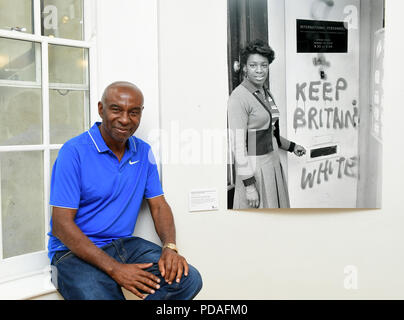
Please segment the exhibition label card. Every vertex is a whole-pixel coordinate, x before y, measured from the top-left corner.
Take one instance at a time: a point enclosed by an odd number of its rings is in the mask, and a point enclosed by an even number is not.
[[[202,211],[209,211],[218,210],[218,194],[216,189],[201,189],[197,190],[192,190],[189,195],[189,212]]]

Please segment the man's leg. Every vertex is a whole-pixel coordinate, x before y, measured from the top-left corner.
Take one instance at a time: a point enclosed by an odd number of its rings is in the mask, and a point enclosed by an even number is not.
[[[63,297],[67,300],[123,300],[125,299],[120,286],[104,272],[82,260],[69,251],[64,251],[56,253],[52,261],[52,281]],[[116,250],[114,245],[110,244],[103,248],[104,251],[114,258]]]
[[[120,254],[126,259],[125,263],[148,263],[152,262],[153,266],[145,270],[154,274],[160,278],[160,289],[155,290],[155,294],[149,294],[146,299],[149,300],[189,300],[194,298],[202,288],[202,279],[197,269],[190,265],[188,276],[183,275],[179,284],[174,281],[170,286],[161,275],[158,266],[158,262],[160,258],[162,249],[161,247],[153,243],[138,237],[133,237],[120,240],[123,248]]]

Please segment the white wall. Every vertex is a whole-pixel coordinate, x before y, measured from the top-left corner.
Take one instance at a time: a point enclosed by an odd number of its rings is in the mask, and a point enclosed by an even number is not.
[[[204,287],[198,298],[215,299],[263,299],[362,298],[404,298],[404,237],[402,231],[404,224],[403,207],[399,191],[404,189],[403,179],[404,163],[400,128],[404,112],[402,107],[403,95],[397,81],[403,66],[401,57],[403,46],[401,41],[392,41],[400,38],[402,3],[398,0],[388,0],[387,5],[387,34],[386,106],[390,106],[386,111],[384,181],[383,210],[329,210],[245,211],[235,212],[226,210],[226,180],[225,149],[223,149],[223,163],[218,165],[196,164],[183,165],[171,163],[163,164],[164,181],[163,187],[176,219],[178,244],[183,254],[201,271],[204,281]],[[162,129],[169,133],[174,124],[181,129],[194,128],[201,134],[207,128],[222,130],[226,127],[227,75],[227,59],[226,0],[164,0],[159,2],[160,74],[160,96],[162,119]],[[188,213],[188,194],[190,190],[208,187],[218,188],[220,211],[206,213]],[[358,290],[344,290],[344,267],[354,264],[358,271]]]
[[[159,132],[160,127],[159,108],[158,73],[158,67],[157,0],[104,0],[97,2],[97,90],[98,101],[92,101],[92,123],[99,120],[97,113],[97,104],[106,86],[115,81],[128,81],[137,85],[143,91],[145,108],[142,117],[141,124],[135,135],[151,144],[157,153],[159,147],[156,135],[150,136],[151,132]],[[159,240],[155,233],[147,206],[143,206],[135,230],[135,234],[146,238],[159,244]],[[156,154],[157,160],[160,155]]]

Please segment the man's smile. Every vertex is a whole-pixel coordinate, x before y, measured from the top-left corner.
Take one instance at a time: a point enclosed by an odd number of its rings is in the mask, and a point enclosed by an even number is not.
[[[126,134],[130,132],[130,129],[127,129],[115,127],[115,130],[121,133]]]

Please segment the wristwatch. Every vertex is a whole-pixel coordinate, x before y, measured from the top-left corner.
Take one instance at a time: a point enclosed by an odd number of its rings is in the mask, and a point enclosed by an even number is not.
[[[178,253],[178,249],[176,245],[177,244],[171,243],[166,243],[163,247],[163,249],[168,248],[175,251],[177,253]]]

